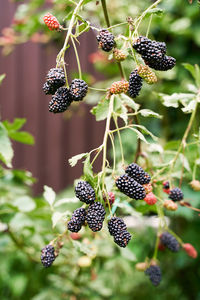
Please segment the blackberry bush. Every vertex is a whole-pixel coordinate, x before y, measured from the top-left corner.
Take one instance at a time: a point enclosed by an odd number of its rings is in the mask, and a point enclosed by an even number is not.
[[[53,263],[56,257],[55,254],[55,250],[53,246],[52,245],[48,245],[44,247],[41,251],[41,261],[43,265],[45,268],[50,267]]]
[[[108,223],[108,227],[109,233],[113,236],[118,235],[120,232],[128,230],[127,229],[126,225],[123,220],[124,219],[122,219],[118,217],[112,217]]]
[[[129,176],[142,185],[147,184],[150,182],[151,178],[149,174],[143,170],[140,166],[135,163],[131,163],[133,164],[128,165],[125,171]]]
[[[104,51],[107,52],[111,51],[115,45],[115,42],[113,34],[108,31],[109,30],[103,29],[102,29],[96,37],[96,38],[98,42],[99,47]]]
[[[151,282],[154,286],[158,286],[160,284],[162,277],[161,270],[159,266],[155,265],[151,265],[150,267],[146,269],[145,274],[148,275]]]
[[[173,252],[178,252],[180,248],[179,242],[177,241],[175,237],[168,232],[164,232],[164,234],[163,232],[160,238],[161,243],[166,247]]]
[[[133,70],[135,71],[132,71],[129,77],[129,93],[131,98],[136,98],[139,94],[142,87],[142,81],[143,81],[142,77],[140,77],[137,71],[138,70]]]
[[[70,85],[70,95],[72,100],[77,101],[82,101],[83,99],[86,95],[88,90],[88,86],[86,82],[83,80],[79,79],[76,79],[72,80],[72,81]]]
[[[88,217],[86,217],[89,228],[94,232],[99,231],[101,230],[103,226],[103,222],[105,218],[105,210],[103,206],[100,202],[95,202],[95,203],[90,205],[88,209],[87,216]]]
[[[144,187],[126,174],[125,174],[121,176],[116,180],[116,185],[120,191],[129,197],[135,199],[135,200],[144,199],[146,195],[144,188]]]
[[[170,190],[169,194],[169,198],[174,201],[179,201],[183,199],[184,197],[183,193],[180,188],[176,188],[178,187],[175,188]]]
[[[55,94],[55,95],[52,96],[52,100],[49,103],[49,111],[55,113],[61,113],[67,110],[67,109],[70,105],[72,101],[71,97],[70,96],[69,90],[65,87],[60,87],[62,88],[59,88]]]
[[[72,232],[78,232],[81,228],[84,223],[85,223],[86,217],[86,210],[83,208],[79,208],[74,211],[70,220],[68,223],[68,230],[70,230]]]

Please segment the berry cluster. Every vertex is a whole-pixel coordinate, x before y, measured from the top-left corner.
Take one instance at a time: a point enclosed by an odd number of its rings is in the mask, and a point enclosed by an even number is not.
[[[146,195],[144,187],[132,178],[126,174],[122,175],[116,180],[116,185],[120,191],[129,197],[133,199],[138,200],[144,199]]]
[[[135,98],[139,95],[139,93],[142,87],[142,82],[143,80],[141,76],[139,75],[137,70],[133,70],[135,71],[132,71],[129,77],[129,93],[130,97]]]
[[[121,247],[125,248],[128,244],[131,238],[131,234],[127,231],[127,229],[126,225],[122,219],[117,217],[112,217],[108,223],[108,228],[109,232],[113,237],[114,235],[114,242]]]
[[[176,238],[168,232],[164,232],[160,237],[160,241],[162,245],[163,244],[166,247],[173,252],[178,252],[180,248],[180,246]]]
[[[90,229],[95,232],[101,230],[103,225],[103,222],[105,218],[105,210],[103,206],[100,202],[94,202],[96,197],[95,195],[95,191],[94,190],[88,182],[84,181],[80,181],[75,188],[75,194],[77,198],[81,201],[89,205],[87,212],[84,208],[79,208],[74,211],[72,215],[72,217],[68,223],[68,229],[73,232],[78,232],[85,223],[86,220]]]
[[[118,62],[120,62],[125,60],[127,56],[126,55],[122,50],[115,48],[113,51],[113,55],[114,59]]]
[[[113,34],[108,31],[109,30],[103,29],[98,33],[100,34],[96,36],[96,38],[98,42],[99,48],[101,48],[103,51],[108,52],[112,50],[115,45],[115,42]]]
[[[59,31],[61,28],[61,26],[56,17],[49,13],[47,13],[43,18],[44,22],[50,30],[53,30],[51,31],[55,30]]]
[[[152,41],[146,37],[140,36],[133,44],[133,48],[140,54],[145,62],[145,64],[152,68],[156,70],[165,71],[166,71],[173,68],[174,67],[176,62],[175,58],[166,55],[166,44],[163,42]]]
[[[139,65],[139,68],[138,66],[137,71],[140,77],[141,77],[149,84],[153,84],[157,82],[157,78],[155,73],[146,65]]]
[[[129,164],[125,170],[126,173],[136,181],[140,184],[142,185],[147,184],[151,181],[151,178],[149,174],[142,169],[142,167],[141,167],[135,163],[131,163],[130,166]]]
[[[84,225],[86,218],[86,210],[83,208],[79,208],[74,211],[70,220],[68,223],[68,230],[70,230],[72,232],[77,232],[81,229],[82,225]]]
[[[170,190],[169,194],[169,198],[174,201],[179,201],[183,199],[184,197],[183,193],[180,188],[176,187],[176,188]]]
[[[49,111],[55,113],[60,113],[66,111],[72,102],[73,101],[81,101],[86,96],[88,88],[88,86],[84,80],[78,79],[74,79],[71,83],[69,89],[63,85],[66,83],[64,70],[61,68],[53,68],[51,69],[50,69],[46,77],[46,81],[44,85],[43,86],[43,90],[46,95],[51,94],[53,95],[51,100],[49,104]]]
[[[130,82],[123,80],[115,82],[111,85],[111,86],[109,90],[111,94],[116,94],[127,93],[129,88],[129,83]]]
[[[154,286],[158,286],[160,284],[162,277],[161,270],[159,266],[157,265],[151,265],[150,267],[146,269],[145,274],[148,275],[150,280]]]
[[[41,251],[41,261],[44,267],[46,267],[46,268],[51,266],[54,261],[56,257],[55,254],[55,250],[53,246],[52,245],[48,245],[44,247]]]

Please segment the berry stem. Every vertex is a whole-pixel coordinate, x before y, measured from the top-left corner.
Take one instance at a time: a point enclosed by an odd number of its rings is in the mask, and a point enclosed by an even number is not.
[[[141,154],[141,141],[138,137],[137,142],[137,150],[136,150],[134,162],[137,163],[137,161],[139,157]],[[136,124],[139,125],[139,120],[137,115],[135,115],[134,118]],[[139,127],[138,130],[140,131]]]
[[[114,120],[114,121],[117,131],[119,141],[121,154],[122,160],[122,165],[124,165],[125,161],[124,163],[124,158],[123,147],[121,138],[120,131],[118,130],[120,130],[118,126],[117,116],[115,114],[113,118]]]
[[[150,19],[148,25],[148,27],[146,33],[146,37],[148,37],[150,29],[153,16],[151,13]]]
[[[114,137],[112,132],[110,132],[109,135],[111,142],[113,150],[113,166],[112,175],[116,174],[115,173],[116,165],[116,154],[114,142]]]
[[[103,10],[105,20],[108,28],[111,27],[111,24],[109,19],[107,7],[106,2],[106,0],[101,0],[101,2]],[[117,62],[117,63],[120,73],[122,79],[126,79],[126,77],[124,71],[120,62]]]
[[[71,39],[75,54],[78,68],[79,75],[79,79],[82,79],[82,74],[80,62],[78,52],[76,46],[76,45],[72,36],[71,35]]]

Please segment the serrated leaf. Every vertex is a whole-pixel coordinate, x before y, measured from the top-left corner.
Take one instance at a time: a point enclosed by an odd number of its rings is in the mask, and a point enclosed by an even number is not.
[[[43,196],[47,202],[48,202],[51,207],[52,207],[55,201],[56,197],[56,195],[52,188],[45,185],[44,187],[44,191]]]
[[[194,99],[194,94],[186,93],[175,93],[171,95],[167,95],[165,94],[159,93],[159,97],[160,97],[162,101],[164,106],[168,107],[172,107],[177,108],[179,105],[179,100],[182,104],[183,103],[192,99],[193,97]]]
[[[191,170],[188,159],[181,153],[180,154],[180,159],[185,169],[189,172],[191,172]]]
[[[159,144],[151,143],[148,148],[148,152],[152,152],[153,153],[154,152],[163,153],[163,151],[164,151],[162,146]]]
[[[149,10],[148,11],[145,15],[145,17],[149,17],[150,15],[155,14],[159,16],[161,16],[163,13],[163,9],[159,8],[153,8]]]
[[[3,123],[4,125],[8,131],[12,130],[16,131],[22,128],[22,126],[26,123],[26,119],[24,118],[17,118],[15,119],[14,119],[13,123],[10,122],[6,120]]]
[[[14,155],[11,143],[9,138],[8,135],[7,131],[2,123],[0,123],[0,160],[1,160],[5,163],[7,167],[12,167],[12,163],[13,153]]]
[[[19,211],[24,212],[29,212],[35,209],[36,205],[32,198],[28,196],[21,196],[23,197],[19,197],[15,198],[13,202],[11,203],[19,209]]]
[[[121,94],[121,97],[122,101],[135,111],[137,111],[139,109],[140,105],[138,104],[131,98],[125,94]]]
[[[119,117],[123,119],[126,126],[128,123],[128,119],[127,110],[125,106],[123,104],[121,107],[120,116]]]
[[[85,179],[91,183],[92,181],[93,183],[94,174],[93,176],[92,166],[90,162],[90,155],[88,155],[84,163],[84,167],[83,170]]]
[[[0,77],[0,85],[1,85],[3,80],[6,76],[6,74],[1,74]]]
[[[76,155],[70,158],[68,161],[71,167],[74,167],[80,159],[81,159],[87,155],[89,154],[87,153],[82,153],[77,155]]]
[[[109,109],[109,100],[104,99],[98,103],[98,105],[92,108],[91,113],[95,115],[96,116],[96,120],[98,121],[105,120],[107,117]]]
[[[149,109],[143,109],[139,111],[138,112],[138,113],[145,117],[151,117],[158,118],[162,118],[162,116],[155,112]]]
[[[145,126],[141,125],[134,125],[134,127],[140,128],[145,134],[150,135],[153,140],[156,141],[158,140],[158,137],[157,137],[148,130]]]
[[[149,144],[149,143],[141,132],[135,128],[129,128],[131,129],[136,133],[138,138],[143,141],[147,144]]]
[[[183,112],[186,113],[191,113],[193,110],[194,112],[194,110],[196,106],[196,100],[191,100],[193,101],[190,101],[188,105],[187,105],[183,108],[182,109]]]

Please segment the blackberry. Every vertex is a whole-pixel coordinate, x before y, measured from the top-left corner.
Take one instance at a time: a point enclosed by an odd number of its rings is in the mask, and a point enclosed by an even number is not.
[[[68,223],[68,229],[72,232],[78,232],[81,228],[84,223],[85,223],[86,217],[86,212],[84,208],[79,208],[74,211],[70,220]]]
[[[94,232],[99,231],[101,230],[103,226],[103,222],[105,218],[105,210],[103,206],[100,202],[95,202],[95,203],[90,205],[88,209],[87,216],[88,217],[86,217],[89,228]]]
[[[141,167],[135,163],[131,163],[126,169],[125,171],[129,176],[142,185],[144,184],[148,184],[150,182],[151,178],[149,174],[142,169],[142,167]]]
[[[55,250],[53,246],[52,245],[48,245],[44,247],[41,251],[41,261],[44,267],[46,267],[46,268],[51,266],[54,261],[56,257],[55,254]]]
[[[136,200],[140,199],[144,199],[146,195],[144,187],[137,182],[126,174],[125,174],[121,176],[116,180],[116,185],[120,191],[129,197],[134,199]]]
[[[176,62],[176,59],[170,56],[164,56],[161,60],[157,59],[149,60],[148,58],[144,57],[143,58],[146,64],[150,67],[156,70],[161,71],[166,71],[171,69],[175,66]]]
[[[88,86],[86,82],[83,80],[79,79],[76,79],[72,80],[72,81],[70,85],[70,93],[72,100],[77,101],[79,101],[83,100],[83,99],[86,95],[88,90]]]
[[[170,184],[169,181],[164,181],[163,184],[163,189],[169,189],[170,188]]]
[[[52,70],[51,68],[47,74],[46,79],[49,85],[50,85],[56,89],[58,89],[58,88],[63,86],[63,84],[64,86],[66,81],[65,78],[65,74],[63,69],[61,68],[52,68]]]
[[[96,37],[97,40],[100,48],[104,51],[108,52],[112,50],[115,45],[114,36],[114,35],[107,30],[106,29],[102,29]]]
[[[128,231],[124,230],[125,231],[122,231],[114,236],[114,242],[121,247],[125,248],[128,244],[131,239],[131,235]]]
[[[149,57],[149,58],[157,56],[157,58],[163,57],[166,53],[166,44],[163,42],[152,41],[146,37],[142,36],[140,36],[133,44],[133,48],[141,55]]]
[[[146,269],[145,274],[148,275],[150,280],[154,286],[158,286],[160,284],[162,277],[161,271],[160,267],[156,265],[154,265],[150,266],[150,267]]]
[[[143,79],[141,78],[137,72],[137,70],[132,71],[129,77],[129,91],[130,97],[135,98],[139,95],[139,93],[142,87],[142,83]]]
[[[71,104],[72,100],[70,96],[69,91],[66,87],[60,87],[55,94],[55,95],[52,96],[52,99],[49,104],[49,112],[58,113],[60,113],[66,111],[70,104]]]
[[[160,239],[161,243],[165,246],[170,250],[173,252],[178,252],[180,248],[180,246],[178,242],[174,236],[167,232],[165,232],[161,235]]]
[[[157,82],[157,78],[155,73],[146,65],[142,65],[141,63],[137,69],[137,71],[140,76],[141,77],[149,84],[153,84]]]
[[[180,188],[176,187],[176,188],[170,190],[169,194],[169,198],[174,201],[179,201],[183,199],[184,197],[183,193]]]
[[[45,84],[43,86],[43,90],[46,95],[49,94],[53,95],[53,93],[54,95],[57,89],[57,86],[56,88],[52,85],[47,82],[45,82]]]
[[[123,220],[124,219],[122,219],[118,217],[112,217],[108,223],[108,228],[110,235],[114,236],[119,234],[120,232],[128,230],[127,229],[126,225]]]
[[[96,195],[95,197],[95,192],[94,190],[88,182],[84,181],[80,181],[75,188],[75,194],[78,199],[79,197],[79,200],[86,203],[87,204],[91,204],[95,201]]]

